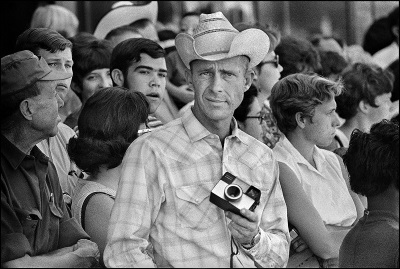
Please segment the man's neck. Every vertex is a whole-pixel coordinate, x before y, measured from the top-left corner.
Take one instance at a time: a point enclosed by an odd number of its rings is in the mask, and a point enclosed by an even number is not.
[[[399,215],[399,190],[392,184],[391,184],[388,189],[378,195],[368,197],[368,210],[377,210],[388,211],[394,214],[398,219]]]
[[[192,111],[195,116],[199,121],[210,133],[218,135],[220,139],[222,146],[224,145],[224,141],[226,137],[230,135],[231,131],[230,126],[232,119],[233,115],[231,118],[223,120],[219,120],[211,121],[207,118],[202,115],[204,114],[198,113],[197,113],[195,108],[193,106]]]
[[[306,160],[315,168],[316,168],[315,162],[314,161],[313,156],[315,145],[311,143],[307,140],[304,137],[301,132],[298,132],[294,131],[289,133],[286,136],[287,138],[291,143]]]
[[[2,134],[13,144],[20,150],[26,154],[29,155],[33,147],[38,143],[43,140],[43,138],[39,138],[26,131],[26,129],[22,128],[16,128],[8,132],[3,132]]]

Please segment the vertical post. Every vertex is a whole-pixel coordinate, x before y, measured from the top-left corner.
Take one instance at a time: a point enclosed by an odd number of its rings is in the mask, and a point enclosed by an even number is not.
[[[284,22],[283,29],[284,35],[290,35],[291,33],[290,15],[290,1],[283,1],[283,10]]]

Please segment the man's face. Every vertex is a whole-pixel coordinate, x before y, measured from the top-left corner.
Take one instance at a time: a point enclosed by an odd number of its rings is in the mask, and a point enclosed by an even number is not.
[[[310,118],[308,117],[305,118],[305,126],[304,130],[306,139],[313,144],[320,146],[328,146],[332,141],[334,137],[336,130],[340,123],[338,116],[336,112],[336,103],[334,98],[332,96],[331,100],[327,100],[321,104],[316,106],[314,115],[312,118],[312,123]]]
[[[66,80],[60,80],[56,81],[40,81],[36,83],[41,90],[41,94],[30,98],[33,100],[32,105],[33,118],[32,121],[32,128],[43,134],[46,137],[51,137],[56,135],[58,131],[58,127],[57,126],[61,119],[58,113],[58,109],[63,106],[64,102],[60,97],[58,93],[60,88],[66,87]]]
[[[146,97],[150,105],[150,112],[151,114],[155,112],[161,103],[165,90],[166,85],[167,69],[166,65],[165,58],[159,58],[155,59],[146,54],[142,53],[140,55],[141,60],[132,64],[127,71],[126,77],[124,80],[124,86],[129,89],[135,91],[142,92]]]
[[[73,64],[71,48],[67,47],[65,50],[61,51],[57,51],[53,53],[43,49],[39,49],[38,54],[39,55],[45,59],[50,68],[57,71],[66,72],[72,74],[73,74],[72,68]],[[65,101],[65,98],[70,87],[72,79],[72,77],[70,78],[65,80],[66,88],[58,87],[57,90],[62,100]]]
[[[109,87],[113,86],[112,81],[110,74],[110,69],[108,68],[104,68],[102,69],[97,69],[93,70],[83,77],[82,82],[82,102],[85,103],[89,97],[90,97],[97,91],[103,88]]]
[[[191,63],[191,71],[187,73],[187,80],[193,87],[195,94],[195,101],[193,111],[197,118],[204,124],[208,122],[215,122],[226,121],[230,122],[235,109],[239,106],[243,98],[244,92],[251,86],[251,77],[248,72],[246,74],[246,66],[248,59],[243,56],[236,56],[236,57],[215,61],[196,60]]]

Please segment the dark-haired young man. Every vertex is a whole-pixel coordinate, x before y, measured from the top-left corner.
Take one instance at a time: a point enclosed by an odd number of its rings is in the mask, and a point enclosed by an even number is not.
[[[165,92],[167,72],[164,49],[158,44],[150,39],[142,38],[132,38],[119,43],[113,50],[111,58],[110,69],[112,79],[115,86],[122,86],[130,90],[142,92],[146,97],[150,107],[149,125],[147,129],[154,128],[163,124],[153,116],[162,102]]]

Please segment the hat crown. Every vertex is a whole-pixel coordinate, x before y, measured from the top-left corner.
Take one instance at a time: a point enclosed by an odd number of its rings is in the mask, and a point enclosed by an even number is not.
[[[210,14],[201,14],[198,26],[196,28],[193,32],[194,43],[196,51],[202,56],[206,56],[218,54],[224,54],[229,52],[230,46],[234,38],[239,32],[239,31],[232,26],[232,25],[221,12],[217,12]]]

